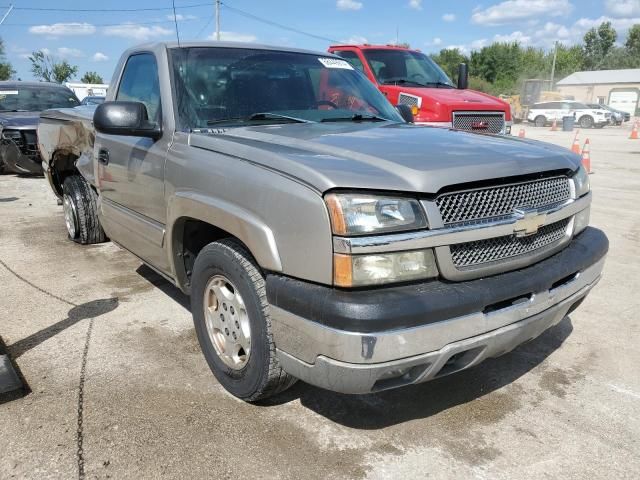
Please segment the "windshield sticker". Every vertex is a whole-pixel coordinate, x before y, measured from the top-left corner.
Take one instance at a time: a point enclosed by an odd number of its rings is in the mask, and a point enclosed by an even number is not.
[[[326,68],[341,69],[353,70],[353,67],[347,61],[339,59],[331,58],[318,58],[319,62]]]
[[[0,89],[0,95],[18,95],[19,93],[19,91],[17,90],[9,90],[1,91]]]

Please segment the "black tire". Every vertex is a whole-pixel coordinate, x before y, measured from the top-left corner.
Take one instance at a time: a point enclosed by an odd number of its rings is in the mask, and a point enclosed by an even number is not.
[[[594,124],[594,120],[591,116],[587,115],[583,115],[579,120],[579,124],[581,128],[592,128]]]
[[[534,123],[536,127],[543,127],[546,125],[547,121],[546,117],[542,115],[540,115],[535,118]]]
[[[94,244],[104,242],[107,238],[98,218],[97,201],[97,194],[82,176],[78,175],[72,175],[65,179],[63,185],[63,207],[65,210],[65,221],[70,239],[81,244]],[[73,216],[71,219],[74,224],[73,229],[70,225],[67,215]]]
[[[261,400],[277,394],[292,386],[298,380],[283,371],[276,358],[276,350],[271,331],[271,322],[266,294],[264,277],[247,249],[235,239],[227,238],[209,244],[202,249],[196,259],[191,280],[191,307],[196,332],[202,351],[209,366],[219,383],[232,395],[249,402]],[[237,289],[241,295],[248,315],[251,332],[251,352],[246,364],[242,369],[232,369],[219,357],[207,329],[204,309],[205,291],[211,278],[222,275],[226,277]]]

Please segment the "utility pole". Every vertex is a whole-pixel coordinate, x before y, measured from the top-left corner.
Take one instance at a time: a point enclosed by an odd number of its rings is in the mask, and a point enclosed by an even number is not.
[[[9,15],[13,9],[14,8],[12,4],[10,4],[8,9],[6,13],[4,15],[0,21],[0,25],[2,25],[2,24]]]
[[[551,83],[550,87],[553,92],[554,89],[554,83],[555,71],[557,55],[558,43],[558,41],[556,41],[554,47],[554,53],[552,65],[551,76]]]
[[[216,0],[215,3],[215,7],[216,27],[216,40],[220,42],[220,6],[221,2],[220,0]]]

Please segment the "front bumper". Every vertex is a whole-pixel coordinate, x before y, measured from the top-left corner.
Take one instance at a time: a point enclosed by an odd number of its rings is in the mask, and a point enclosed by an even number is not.
[[[558,322],[580,302],[600,279],[608,244],[606,236],[598,230],[589,227],[560,253],[527,268],[482,279],[454,283],[434,281],[423,284],[362,291],[347,292],[307,283],[309,296],[295,284],[300,281],[271,276],[267,280],[267,292],[271,306],[272,327],[279,360],[285,371],[307,382],[327,389],[345,393],[367,393],[425,381],[468,368],[487,358],[501,355],[534,338]]]

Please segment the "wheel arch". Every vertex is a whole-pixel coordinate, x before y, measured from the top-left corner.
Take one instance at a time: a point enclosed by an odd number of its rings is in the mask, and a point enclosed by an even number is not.
[[[270,271],[282,271],[282,265],[274,234],[264,221],[251,212],[223,200],[206,196],[192,192],[178,193],[169,201],[167,223],[167,250],[175,276],[176,284],[187,294],[190,290],[190,270],[199,251],[207,244],[222,238],[233,237],[244,245],[262,269]]]

